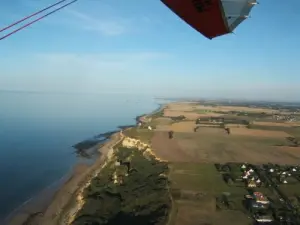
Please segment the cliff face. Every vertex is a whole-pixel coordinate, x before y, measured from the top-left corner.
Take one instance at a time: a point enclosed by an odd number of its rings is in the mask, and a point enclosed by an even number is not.
[[[122,146],[128,148],[135,148],[143,152],[143,156],[147,159],[153,158],[158,161],[161,162],[166,162],[166,161],[156,156],[153,151],[150,145],[140,141],[140,140],[132,138],[127,137],[125,138],[124,138],[122,142]]]
[[[125,137],[122,142],[121,147],[117,148],[99,174],[94,178],[91,181],[85,189],[82,195],[84,204],[81,210],[77,213],[72,225],[90,224],[91,225],[102,225],[106,224],[113,225],[125,224],[138,225],[142,224],[149,225],[160,225],[165,224],[170,206],[170,201],[168,189],[168,181],[165,175],[168,171],[168,167],[166,163],[158,159],[153,153],[150,146],[136,139]]]
[[[126,137],[125,137],[122,142],[122,146],[128,148],[137,148],[138,150],[142,150],[146,148],[149,148],[149,145],[146,144],[137,139]]]

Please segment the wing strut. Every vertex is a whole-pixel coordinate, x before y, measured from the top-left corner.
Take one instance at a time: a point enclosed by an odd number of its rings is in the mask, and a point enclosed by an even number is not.
[[[16,33],[33,24],[56,12],[78,1],[79,0],[74,0],[70,2],[61,6],[38,18],[24,25],[1,37],[0,36],[0,40],[2,40]],[[24,21],[49,9],[57,5],[66,1],[67,0],[62,0],[58,2],[37,12],[30,15],[8,26],[1,29],[0,32],[0,33],[20,23]]]

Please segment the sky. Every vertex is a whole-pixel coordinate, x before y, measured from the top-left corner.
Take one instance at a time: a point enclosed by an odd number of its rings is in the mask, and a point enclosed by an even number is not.
[[[146,94],[154,96],[175,97],[235,98],[269,100],[285,100],[300,101],[300,60],[300,14],[296,12],[300,7],[300,0],[290,0],[286,2],[276,0],[263,0],[252,10],[251,17],[240,25],[233,34],[222,36],[212,40],[207,39],[180,19],[158,0],[79,0],[78,2],[54,14],[24,30],[0,42],[0,90],[8,90],[80,93],[121,93]],[[0,1],[0,28],[23,17],[56,1],[52,0],[13,0],[15,1]]]

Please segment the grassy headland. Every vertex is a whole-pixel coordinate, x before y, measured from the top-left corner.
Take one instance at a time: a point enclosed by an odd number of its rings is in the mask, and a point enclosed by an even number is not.
[[[115,152],[112,158],[95,178],[93,178],[89,186],[85,189],[84,194],[85,203],[83,207],[76,216],[75,220],[73,221],[72,225],[87,224],[99,225],[106,224],[112,225],[121,224],[143,224],[156,225],[165,224],[170,206],[170,201],[168,189],[168,180],[166,174],[169,168],[165,162],[161,162],[148,152],[147,148],[141,149],[135,148],[119,147]]]

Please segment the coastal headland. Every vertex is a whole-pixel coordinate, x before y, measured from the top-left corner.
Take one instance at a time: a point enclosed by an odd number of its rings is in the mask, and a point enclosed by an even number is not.
[[[276,222],[286,220],[300,221],[300,190],[300,169],[297,165],[300,159],[300,108],[283,105],[217,102],[193,101],[195,102],[172,102],[149,114],[138,117],[136,126],[127,128],[112,134],[109,141],[100,148],[101,154],[92,166],[81,168],[66,182],[56,194],[52,202],[44,212],[38,212],[30,217],[30,221],[22,225],[79,225],[83,224],[100,225],[138,224],[159,225],[197,225],[201,224],[226,225],[246,225],[265,220]],[[257,208],[257,193],[267,199],[260,208]]]
[[[111,156],[114,146],[118,145],[123,138],[124,138],[123,131],[136,126],[134,125],[124,125],[118,127],[119,129],[95,136],[92,140],[83,141],[74,145],[77,154],[84,157],[89,154],[86,152],[92,152],[96,150],[100,153],[92,165],[81,164],[75,165],[71,173],[66,175],[60,182],[62,184],[55,193],[40,193],[35,202],[35,198],[33,203],[27,204],[27,203],[22,206],[5,221],[5,224],[10,225],[29,225],[66,224],[61,221],[63,216],[62,215],[72,210],[76,213],[77,201],[77,197],[84,188],[96,174],[98,174],[104,164]],[[136,123],[147,114],[135,117]],[[159,107],[152,112],[160,110],[163,106]],[[98,138],[102,138],[108,141],[99,141]],[[47,196],[47,201],[43,198]]]

